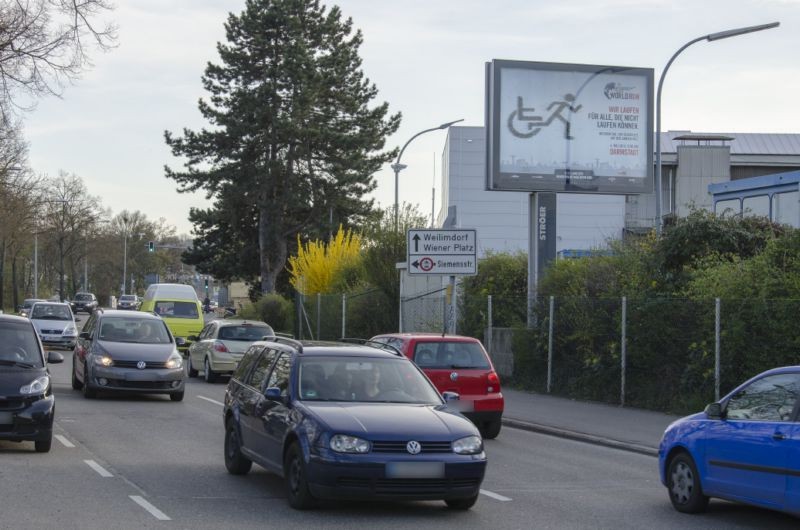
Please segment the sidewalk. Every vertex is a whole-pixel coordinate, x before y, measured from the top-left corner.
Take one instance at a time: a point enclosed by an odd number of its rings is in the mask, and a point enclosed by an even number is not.
[[[504,426],[523,429],[553,435],[655,456],[664,430],[670,423],[679,417],[662,413],[632,408],[627,408],[601,403],[577,401],[572,399],[508,389],[504,389],[505,405],[503,420]]]

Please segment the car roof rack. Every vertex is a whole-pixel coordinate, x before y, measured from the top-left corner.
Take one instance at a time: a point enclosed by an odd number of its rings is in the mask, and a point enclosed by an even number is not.
[[[281,336],[271,336],[267,335],[263,337],[262,336],[262,340],[268,342],[272,342],[280,344],[285,344],[291,346],[296,350],[298,354],[303,354],[303,344],[299,341],[289,337]]]
[[[402,352],[399,349],[392,345],[385,343],[369,339],[351,338],[345,337],[338,339],[339,342],[357,344],[376,347],[377,348],[389,351],[389,352],[402,357],[404,356]]]

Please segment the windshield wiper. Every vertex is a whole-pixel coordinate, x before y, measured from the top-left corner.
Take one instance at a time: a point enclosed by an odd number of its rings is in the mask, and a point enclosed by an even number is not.
[[[33,368],[36,366],[33,364],[19,361],[15,361],[0,359],[0,364],[8,366],[17,366],[25,368]]]

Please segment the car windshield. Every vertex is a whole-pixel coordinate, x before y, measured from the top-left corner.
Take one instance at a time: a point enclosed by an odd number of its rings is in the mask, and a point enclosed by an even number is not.
[[[478,343],[454,341],[443,341],[439,342],[420,342],[415,345],[414,354],[414,361],[420,368],[427,369],[489,369],[490,365],[486,355]]]
[[[407,403],[437,405],[442,403],[438,393],[418,369],[409,360],[353,357],[310,357],[301,359],[299,370],[299,394],[302,401],[377,402],[384,403]]]
[[[218,335],[219,340],[246,341],[252,342],[260,340],[265,336],[274,336],[274,332],[270,326],[266,325],[256,325],[245,324],[241,325],[221,326]]]
[[[31,315],[31,319],[67,321],[73,320],[72,314],[68,307],[64,305],[48,304],[37,303],[33,308]]]
[[[123,295],[120,297],[120,301],[132,301],[136,299],[135,295]]]
[[[99,340],[110,342],[120,342],[154,344],[163,344],[171,342],[169,334],[163,321],[157,319],[130,317],[107,317],[102,320],[100,327]]]
[[[77,301],[91,301],[92,299],[92,295],[90,294],[82,294],[78,293],[80,294],[76,294],[75,299]]]
[[[166,301],[157,301],[155,304],[155,312],[159,315],[168,318],[176,318],[197,319],[199,315],[196,302]]]
[[[22,368],[39,368],[43,367],[41,354],[35,331],[28,322],[5,322],[0,322],[0,371],[9,366],[14,366]]]

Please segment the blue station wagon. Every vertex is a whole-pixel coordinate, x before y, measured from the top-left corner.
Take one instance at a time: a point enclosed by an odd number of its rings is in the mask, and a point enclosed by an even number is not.
[[[668,488],[670,500],[677,511],[692,513],[705,511],[710,497],[720,498],[800,514],[800,425],[798,421],[800,386],[800,366],[772,369],[747,381],[717,403],[709,404],[704,411],[678,420],[666,429],[659,448],[660,481]]]
[[[249,348],[228,384],[224,410],[225,441],[224,460],[230,474],[246,474],[254,462],[284,478],[289,505],[300,510],[312,506],[316,498],[348,499],[375,498],[413,500],[443,500],[453,509],[469,509],[477,500],[487,461],[478,429],[461,414],[448,408],[444,399],[414,363],[392,348],[342,343],[301,342],[280,338],[257,342]]]

